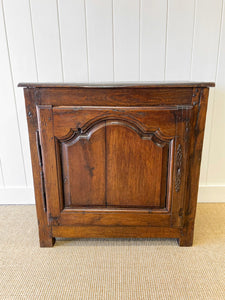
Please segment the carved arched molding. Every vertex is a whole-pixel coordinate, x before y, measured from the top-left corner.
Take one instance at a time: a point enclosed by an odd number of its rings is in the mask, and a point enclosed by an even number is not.
[[[169,144],[174,137],[167,136],[162,133],[159,128],[153,131],[146,132],[140,124],[136,122],[134,123],[123,118],[118,118],[114,119],[110,119],[108,118],[99,120],[96,122],[87,123],[81,128],[77,128],[75,129],[71,128],[67,134],[63,137],[57,139],[62,143],[66,143],[68,147],[72,145],[82,139],[90,140],[92,134],[103,127],[108,126],[123,126],[132,130],[138,134],[142,139],[147,140],[152,140],[157,146],[162,147]]]

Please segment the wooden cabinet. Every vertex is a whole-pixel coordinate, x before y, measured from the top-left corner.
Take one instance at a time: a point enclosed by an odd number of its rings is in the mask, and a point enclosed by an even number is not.
[[[112,85],[38,84],[19,84],[24,87],[31,150],[40,242],[41,246],[53,246],[55,237],[163,237],[178,238],[181,246],[192,246],[201,156],[209,87],[214,83],[168,83]]]

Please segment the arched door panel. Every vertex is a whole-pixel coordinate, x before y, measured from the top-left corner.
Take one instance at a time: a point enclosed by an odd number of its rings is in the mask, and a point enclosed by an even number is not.
[[[42,105],[38,107],[38,114],[40,137],[43,148],[43,163],[44,177],[52,178],[45,185],[46,197],[46,204],[49,224],[71,225],[134,226],[182,226],[183,201],[179,198],[183,192],[185,184],[185,173],[187,146],[189,107],[185,110],[176,106],[170,107],[121,107],[117,108],[103,107],[54,107]]]
[[[134,207],[165,208],[166,204],[167,175],[168,171],[169,143],[158,140],[154,143],[154,134],[149,134],[144,137],[140,131],[137,132],[130,123],[115,120],[113,121],[102,121],[89,129],[86,133],[78,132],[65,141],[60,141],[60,147],[63,182],[64,206],[67,207],[97,206],[106,207]]]

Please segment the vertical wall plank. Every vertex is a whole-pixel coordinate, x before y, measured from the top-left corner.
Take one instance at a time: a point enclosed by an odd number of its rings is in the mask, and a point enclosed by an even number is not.
[[[218,49],[220,30],[221,14],[222,4],[222,0],[198,0],[196,4],[196,19],[194,37],[193,49],[192,68],[191,79],[198,81],[215,81],[217,63]],[[207,174],[210,140],[212,121],[212,116],[214,97],[214,91],[211,89],[210,94],[208,108],[204,142],[202,159],[200,179],[200,184],[207,184]]]
[[[4,16],[3,14],[2,5],[0,5],[0,67],[0,107],[1,105],[0,114],[0,137],[1,145],[0,150],[1,166],[5,184],[7,186],[15,186],[19,185],[26,186],[26,181],[24,169],[22,151],[19,132],[18,127],[18,121],[16,107],[15,102],[15,98],[10,62],[8,52],[8,47],[7,38],[5,32]]]
[[[215,96],[213,113],[212,120],[212,129],[210,139],[209,163],[207,176],[208,184],[217,185],[225,185],[225,154],[224,150],[225,122],[225,2],[223,5],[223,14],[221,32],[219,53],[218,62],[218,69],[216,83]]]
[[[187,0],[170,0],[168,6],[168,14],[167,37],[166,62],[165,71],[165,80],[190,80],[191,60],[192,52],[193,32],[195,5],[195,0],[185,1]]]
[[[68,82],[88,82],[87,47],[86,42],[85,13],[85,9],[84,0],[68,0],[66,1],[58,1],[59,9],[59,21],[60,25],[62,54],[64,74],[64,80]]]
[[[222,4],[222,0],[198,0],[196,7],[196,19],[195,28],[193,49],[192,72],[191,80],[210,81],[215,80],[216,68],[217,63],[218,47],[220,28],[221,12]]]
[[[86,11],[87,33],[88,54],[89,70],[89,81],[113,81],[113,50],[112,27],[112,0],[85,0]]]
[[[35,56],[33,41],[29,2],[28,0],[15,1],[11,0],[4,1],[4,6],[5,18],[8,41],[11,65],[12,69],[14,89],[15,89],[17,113],[18,113],[19,127],[26,173],[27,184],[30,186],[33,184],[31,167],[30,152],[29,145],[27,124],[26,120],[25,103],[22,89],[17,87],[18,82],[27,81],[37,81],[37,74]]]
[[[157,1],[159,0],[140,0],[140,19],[140,80],[145,81],[151,81],[164,80],[165,51],[166,41],[167,12],[167,0]]]
[[[23,81],[89,81],[109,81],[164,80],[177,80],[214,81],[217,73],[216,89],[210,89],[210,94],[206,125],[200,180],[200,184],[225,185],[225,159],[224,150],[225,106],[224,102],[225,94],[225,21],[223,0],[94,0],[68,0],[64,1],[56,0],[22,0],[18,1],[8,0],[1,0],[3,5],[0,9],[0,113],[0,187],[6,187],[32,185],[30,156],[23,93],[22,89],[17,88],[17,83]],[[223,20],[220,40],[220,28],[223,7]]]
[[[114,35],[114,62],[115,80],[120,81],[132,81],[139,80],[139,69],[140,65],[139,62],[140,58],[139,53],[139,37],[140,39],[139,30],[139,21],[140,8],[138,0],[113,0],[113,15],[114,29],[113,27]]]
[[[59,27],[58,20],[58,13],[57,4],[56,0],[31,0],[31,10],[33,26],[36,54],[37,60],[38,76],[40,81],[50,81],[52,82],[63,81],[63,75],[61,54],[60,37]]]
[[[4,183],[3,174],[1,160],[0,161],[0,188],[4,187]]]

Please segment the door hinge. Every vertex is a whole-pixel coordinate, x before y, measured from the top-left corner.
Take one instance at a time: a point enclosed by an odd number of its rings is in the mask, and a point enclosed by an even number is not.
[[[42,200],[45,213],[47,211],[46,202],[46,198],[45,183],[43,167],[42,153],[41,148],[39,133],[38,129],[36,132],[36,141],[37,151],[38,155],[39,165],[41,169],[40,173],[41,183],[41,188]]]

